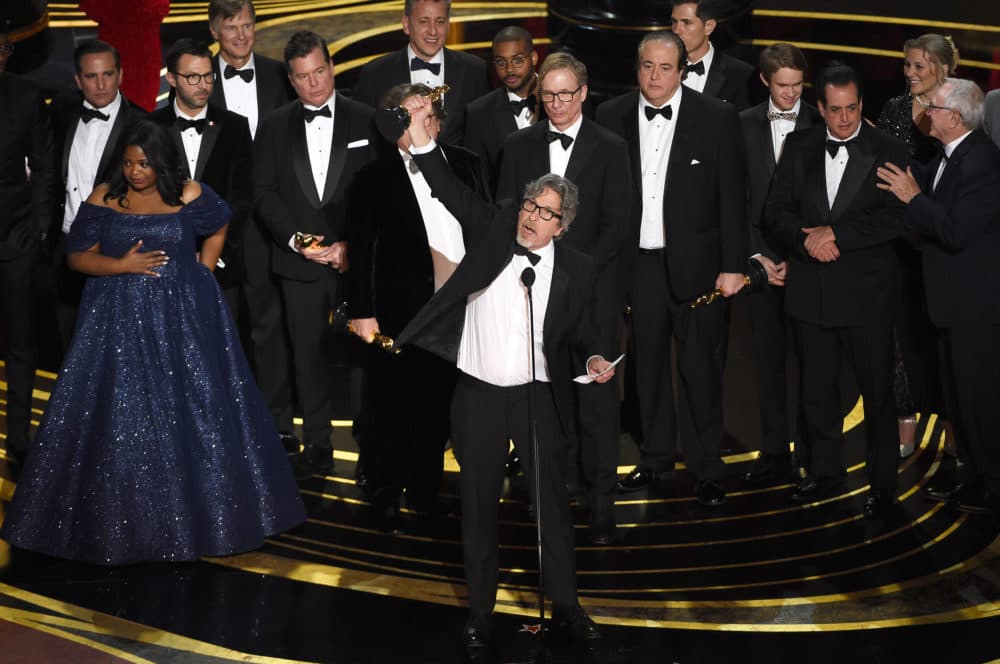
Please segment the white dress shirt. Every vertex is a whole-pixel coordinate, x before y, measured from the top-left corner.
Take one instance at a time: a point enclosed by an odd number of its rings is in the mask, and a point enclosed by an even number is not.
[[[310,122],[303,120],[305,130],[310,169],[318,196],[322,200],[325,190],[325,185],[332,153],[332,146],[336,91],[331,96],[323,105],[317,106],[303,104],[304,108],[311,110],[318,110],[326,105],[330,110],[332,117],[317,116]],[[294,234],[288,240],[289,247],[299,253]]]
[[[704,75],[696,74],[688,72],[683,81],[684,85],[700,93],[704,91],[707,80],[714,58],[714,46],[709,41],[709,47],[705,56],[699,62],[704,62]],[[698,63],[692,62],[688,66]]]
[[[562,133],[573,138],[573,142],[568,147],[564,149],[561,141],[555,140],[549,143],[549,161],[550,163],[549,172],[565,177],[565,173],[575,145],[577,136],[581,126],[583,117],[582,114],[574,123],[565,130],[561,131],[554,127],[550,120],[548,123],[548,130],[555,132]]]
[[[784,119],[778,119],[769,121],[772,140],[772,144],[775,163],[779,162],[785,140],[788,134],[795,130],[796,121]],[[768,112],[785,112],[775,106],[773,100],[769,96],[768,105]],[[789,112],[798,114],[801,109],[801,101],[800,98]]]
[[[638,117],[642,196],[642,209],[639,244],[640,248],[649,249],[659,249],[665,246],[664,196],[668,163],[682,96],[680,88],[672,96],[662,107],[653,107],[640,92],[639,96]],[[645,107],[661,108],[668,106],[672,108],[672,118],[668,120],[658,114],[650,121],[646,116]]]
[[[849,157],[848,149],[844,146],[841,146],[836,154],[832,158],[827,150],[824,142],[825,168],[826,185],[829,207],[832,209]],[[857,138],[860,132],[861,127],[860,125],[851,136],[844,140],[851,140]],[[831,135],[827,128],[826,136],[827,140],[842,141]]]
[[[186,160],[188,165],[190,178],[195,180],[195,173],[201,146],[202,134],[192,127],[184,130],[180,133],[185,153]],[[175,99],[173,106],[176,117],[186,120],[194,120],[205,119],[207,124],[207,106],[202,108],[200,112],[193,116],[189,116],[182,112],[178,107]]]
[[[465,249],[461,225],[440,201],[431,195],[431,190],[422,173],[417,169],[409,152],[398,150],[402,159],[420,210],[430,248],[439,253],[453,263],[458,264],[465,255]]]
[[[222,59],[221,55],[217,55],[221,82],[224,94],[227,109],[242,115],[247,118],[252,138],[255,137],[259,116],[257,91],[256,70],[254,80],[248,83],[238,76],[226,79],[224,73],[227,63]],[[238,70],[255,69],[254,56],[251,52],[249,61]]]
[[[526,106],[522,109],[520,114],[515,116],[516,125],[518,129],[523,129],[532,125],[533,115],[531,109]],[[507,92],[508,100],[512,102],[519,102],[523,99],[516,94],[508,90]]]
[[[433,88],[438,87],[444,84],[445,77],[444,60],[444,50],[442,47],[428,62],[432,64],[440,64],[439,74],[435,75],[429,70],[421,68],[415,71],[410,70],[410,82],[413,84],[421,83]],[[408,69],[413,58],[418,57],[409,44],[407,47],[407,66]]]
[[[107,120],[93,119],[85,123],[82,119],[78,120],[69,155],[68,164],[65,205],[62,228],[63,234],[68,234],[82,202],[90,196],[96,183],[97,171],[110,134],[122,104],[122,97],[120,91],[113,101],[103,108],[97,110],[109,116]],[[83,106],[92,109],[96,108],[85,100]]]
[[[932,186],[931,191],[935,191],[937,187],[950,158],[954,151],[972,132],[970,131],[945,145],[943,149],[945,158],[941,159],[940,163],[935,175]]]

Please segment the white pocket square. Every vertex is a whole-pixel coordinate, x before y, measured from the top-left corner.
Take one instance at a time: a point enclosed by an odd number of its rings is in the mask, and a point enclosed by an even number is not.
[[[369,145],[369,139],[361,139],[348,143],[347,149],[352,149]]]
[[[700,160],[696,159],[692,159],[690,165],[698,165],[701,163]]]

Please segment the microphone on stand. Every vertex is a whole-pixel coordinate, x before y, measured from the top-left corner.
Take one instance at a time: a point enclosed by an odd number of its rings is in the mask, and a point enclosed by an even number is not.
[[[532,267],[528,266],[521,272],[520,281],[525,286],[529,308],[529,337],[531,380],[528,387],[529,395],[528,411],[529,423],[529,430],[533,448],[532,454],[534,470],[533,475],[534,491],[536,507],[535,511],[538,564],[538,596],[540,625],[544,625],[544,615],[545,611],[542,557],[542,514],[540,483],[539,442],[537,438],[536,419],[535,352],[533,299],[531,290],[536,278],[536,273]],[[544,638],[544,628],[538,631],[540,646]],[[544,647],[540,647],[540,653],[544,654]]]

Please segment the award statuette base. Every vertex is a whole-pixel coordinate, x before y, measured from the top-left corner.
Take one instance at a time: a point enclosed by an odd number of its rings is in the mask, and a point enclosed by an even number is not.
[[[350,320],[347,316],[348,303],[346,301],[340,303],[331,313],[329,319],[330,325],[336,330],[344,330],[352,334]],[[395,355],[401,353],[402,349],[396,346],[393,338],[379,333],[375,333],[372,343],[388,353]]]
[[[410,125],[410,118],[408,110],[400,105],[389,108],[377,108],[374,117],[376,127],[380,134],[390,143],[396,143]],[[426,96],[431,102],[436,102],[451,89],[447,84],[433,88]]]
[[[748,260],[747,270],[743,277],[744,288],[739,292],[744,292],[755,293],[761,291],[767,283],[767,273],[763,266],[758,260],[752,258]],[[721,290],[717,289],[705,293],[690,302],[687,306],[691,309],[695,309],[701,306],[709,304],[725,296]]]

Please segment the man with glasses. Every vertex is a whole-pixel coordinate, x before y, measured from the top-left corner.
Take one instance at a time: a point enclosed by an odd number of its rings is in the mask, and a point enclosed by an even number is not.
[[[630,166],[624,140],[582,115],[582,109],[588,93],[586,65],[567,53],[550,53],[539,71],[538,95],[549,119],[510,135],[504,143],[496,199],[520,198],[527,183],[547,173],[561,174],[579,187],[580,200],[576,222],[564,242],[594,259],[598,289],[594,303],[601,350],[609,357],[617,356],[620,345],[620,328],[624,303],[624,288],[619,251],[627,237],[632,216]],[[577,486],[581,475],[586,487],[590,504],[591,539],[597,544],[611,543],[615,529],[613,506],[616,484],[620,411],[617,380],[602,384],[579,385],[577,389],[578,404],[576,440],[570,439],[562,457],[567,481]]]
[[[864,123],[861,83],[855,69],[835,60],[822,69],[816,85],[818,106],[826,124],[789,134],[766,201],[762,225],[765,240],[789,261],[784,308],[791,319],[800,359],[800,396],[810,448],[809,475],[796,484],[790,497],[793,502],[808,503],[832,497],[844,488],[843,433],[843,406],[839,386],[840,360],[847,354],[864,401],[868,480],[871,488],[864,504],[865,518],[884,518],[892,513],[897,483],[898,435],[893,387],[894,368],[893,313],[898,305],[898,265],[893,241],[901,234],[902,203],[877,187],[876,168],[888,161],[906,166],[909,151],[902,142]]]
[[[35,341],[33,276],[38,258],[40,243],[50,223],[53,204],[53,160],[51,128],[42,90],[34,83],[6,71],[7,61],[15,49],[7,34],[0,32],[0,127],[0,205],[0,297],[0,324],[6,340],[5,373],[6,382],[6,449],[8,462],[16,464],[22,461],[29,443],[33,384],[37,354]]]
[[[149,119],[164,126],[182,147],[190,178],[208,185],[231,206],[232,214],[223,250],[214,272],[235,320],[239,318],[244,267],[242,241],[253,200],[252,157],[252,142],[246,118],[240,115],[216,106],[209,101],[216,83],[208,46],[183,37],[174,43],[165,56],[166,78],[174,93],[172,103],[150,114]]]
[[[578,604],[570,507],[554,445],[573,425],[573,376],[584,373],[598,384],[609,385],[615,367],[591,350],[599,347],[593,326],[595,275],[591,259],[559,239],[566,235],[578,209],[576,185],[552,172],[527,182],[522,192],[494,208],[461,182],[450,170],[422,124],[431,106],[424,97],[409,97],[411,152],[433,193],[461,223],[469,253],[443,288],[420,310],[399,337],[400,343],[413,343],[457,364],[459,373],[452,403],[452,437],[461,470],[462,537],[470,612],[462,637],[467,648],[481,649],[490,638],[498,578],[497,515],[508,443],[511,439],[522,448],[527,477],[533,477],[533,445],[528,416],[533,394],[541,495],[534,497],[540,516],[544,578],[556,630],[586,641],[601,638],[598,628]],[[524,283],[530,286],[534,304],[533,319],[529,319]],[[529,321],[533,322],[533,336],[528,334]]]
[[[958,510],[974,514],[1000,515],[1000,445],[995,437],[995,411],[1000,398],[1000,298],[997,286],[1000,276],[1000,152],[980,129],[985,108],[982,91],[973,81],[947,78],[925,105],[930,122],[930,134],[944,146],[940,156],[906,170],[892,162],[877,170],[883,188],[907,205],[903,223],[923,236],[921,246],[929,316],[939,331],[939,350],[946,403],[958,431],[958,452],[961,463],[956,485],[932,485],[926,492],[928,499],[952,504]]]
[[[444,109],[449,118],[442,129],[441,142],[463,144],[465,110],[470,102],[489,91],[485,64],[481,58],[444,47],[448,35],[451,0],[405,0],[402,18],[402,29],[410,40],[406,47],[379,57],[365,65],[360,72],[352,93],[353,98],[374,107],[389,88],[400,83],[421,83],[433,88],[445,84],[451,89],[443,98]]]
[[[521,26],[507,26],[500,30],[493,39],[492,50],[492,64],[501,86],[470,103],[466,112],[466,121],[464,145],[478,154],[487,168],[495,188],[504,139],[515,131],[532,126],[544,113],[537,101],[537,85],[538,77],[535,70],[538,59],[531,34]]]

